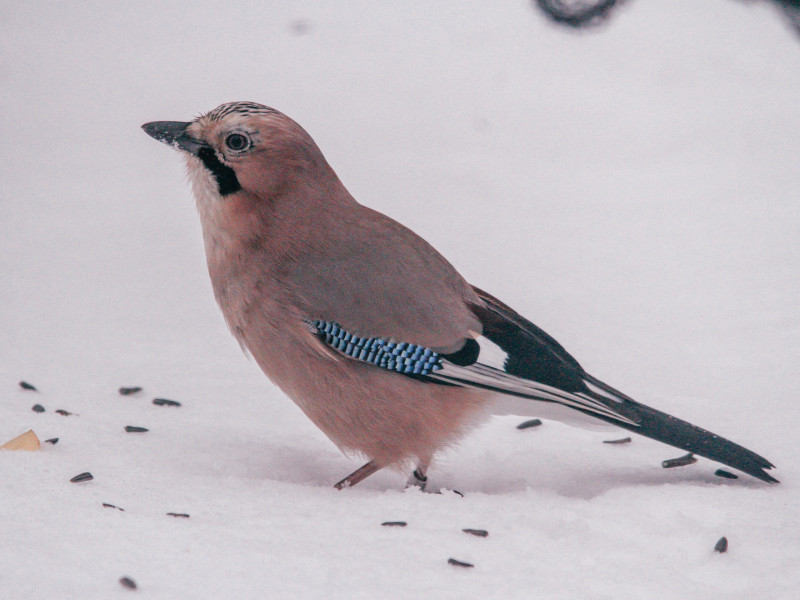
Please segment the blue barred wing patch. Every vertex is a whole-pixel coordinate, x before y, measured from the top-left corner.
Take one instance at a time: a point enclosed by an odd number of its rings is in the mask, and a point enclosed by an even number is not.
[[[312,320],[311,325],[323,341],[343,354],[352,358],[403,374],[424,376],[438,370],[442,369],[442,358],[438,353],[426,347],[404,342],[396,342],[376,337],[359,337],[345,330],[337,323],[320,320]]]

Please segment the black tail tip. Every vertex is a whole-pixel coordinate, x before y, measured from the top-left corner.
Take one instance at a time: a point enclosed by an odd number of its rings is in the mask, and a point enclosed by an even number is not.
[[[773,464],[759,456],[758,464],[742,465],[728,464],[760,480],[771,484],[780,483],[778,479],[772,476],[768,471],[775,468]]]
[[[758,474],[754,474],[757,478],[768,483],[775,484],[780,483],[780,481],[765,471],[761,470]],[[766,468],[770,469],[774,467],[771,466]]]

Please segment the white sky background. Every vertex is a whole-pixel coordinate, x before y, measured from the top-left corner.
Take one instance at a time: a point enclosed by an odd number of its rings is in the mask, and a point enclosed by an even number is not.
[[[112,598],[122,574],[138,579],[143,597],[256,597],[270,586],[285,597],[400,597],[438,585],[443,598],[471,592],[498,599],[539,588],[551,598],[709,597],[708,593],[785,598],[800,585],[797,448],[800,339],[800,41],[770,6],[725,0],[635,1],[619,10],[608,26],[580,35],[551,25],[526,2],[348,3],[156,3],[123,7],[110,3],[4,3],[0,28],[0,391],[0,443],[29,428],[62,442],[37,455],[0,454],[8,487],[0,497],[0,589],[35,597]],[[513,418],[497,419],[448,454],[431,475],[439,484],[466,492],[465,500],[402,493],[402,477],[387,472],[342,495],[326,488],[354,467],[239,352],[214,304],[205,270],[199,227],[179,156],[139,131],[147,120],[186,120],[232,99],[257,101],[283,110],[307,128],[354,197],[414,228],[444,253],[472,282],[504,300],[557,338],[589,371],[640,400],[727,436],[776,462],[781,486],[768,487],[747,478],[721,485],[708,461],[673,473],[657,465],[680,452],[638,439],[623,453],[598,444],[617,433],[595,434],[553,425],[520,439]],[[494,527],[488,540],[449,540],[449,522]],[[443,564],[462,544],[477,567],[467,575]],[[417,520],[398,536],[374,525],[406,512]],[[169,414],[148,404],[153,395],[180,398],[186,405]],[[120,385],[144,385],[146,399],[123,399],[115,393]],[[725,558],[706,553],[725,532],[733,541]],[[150,434],[133,439],[121,431],[128,424],[150,426]],[[87,469],[97,480],[79,487],[65,481]],[[166,510],[193,513],[187,522],[163,521]],[[127,506],[124,515],[97,508],[103,500]],[[36,396],[16,388],[26,378],[42,390]],[[41,416],[29,411],[35,401],[49,409]],[[67,418],[52,413],[57,407],[81,414]]]

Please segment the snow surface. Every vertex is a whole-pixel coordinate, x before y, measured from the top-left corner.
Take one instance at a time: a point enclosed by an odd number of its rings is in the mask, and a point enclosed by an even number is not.
[[[1,198],[0,203],[0,443],[32,427],[41,439],[60,438],[37,452],[0,452],[0,596],[4,598],[387,598],[794,599],[800,588],[800,517],[798,439],[800,239],[800,41],[767,3],[683,0],[631,2],[604,28],[580,35],[552,26],[526,2],[190,2],[4,2],[0,33]],[[442,457],[430,472],[432,485],[465,493],[428,494],[403,489],[404,475],[386,471],[343,493],[330,486],[361,463],[343,455],[243,356],[225,327],[209,289],[197,219],[179,156],[138,129],[147,120],[184,120],[231,100],[253,100],[280,108],[305,126],[356,198],[412,227],[440,249],[474,283],[503,299],[559,339],[589,371],[635,398],[725,435],[773,460],[783,483],[774,487],[745,476],[724,481],[710,461],[666,471],[659,462],[683,453],[639,437],[621,447],[601,444],[625,432],[589,432],[546,420],[539,428],[517,432],[518,417],[498,417]],[[178,409],[151,405],[156,395],[181,401]],[[119,396],[123,385],[143,385],[139,395]],[[68,479],[86,470],[95,480],[75,485]],[[712,550],[723,534],[731,542],[725,555]],[[446,564],[449,557],[475,563],[471,570]],[[487,529],[486,539],[463,534],[464,527]],[[136,592],[118,584],[123,575],[137,581]],[[38,393],[18,388],[21,378],[39,387]],[[148,427],[148,433],[124,433],[125,425]],[[380,526],[391,519],[407,521],[406,528]]]

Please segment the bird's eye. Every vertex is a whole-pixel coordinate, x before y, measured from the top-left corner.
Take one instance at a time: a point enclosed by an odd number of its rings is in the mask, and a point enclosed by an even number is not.
[[[250,145],[250,141],[248,137],[241,133],[232,133],[225,138],[225,143],[228,148],[236,152],[241,152],[247,149]]]

